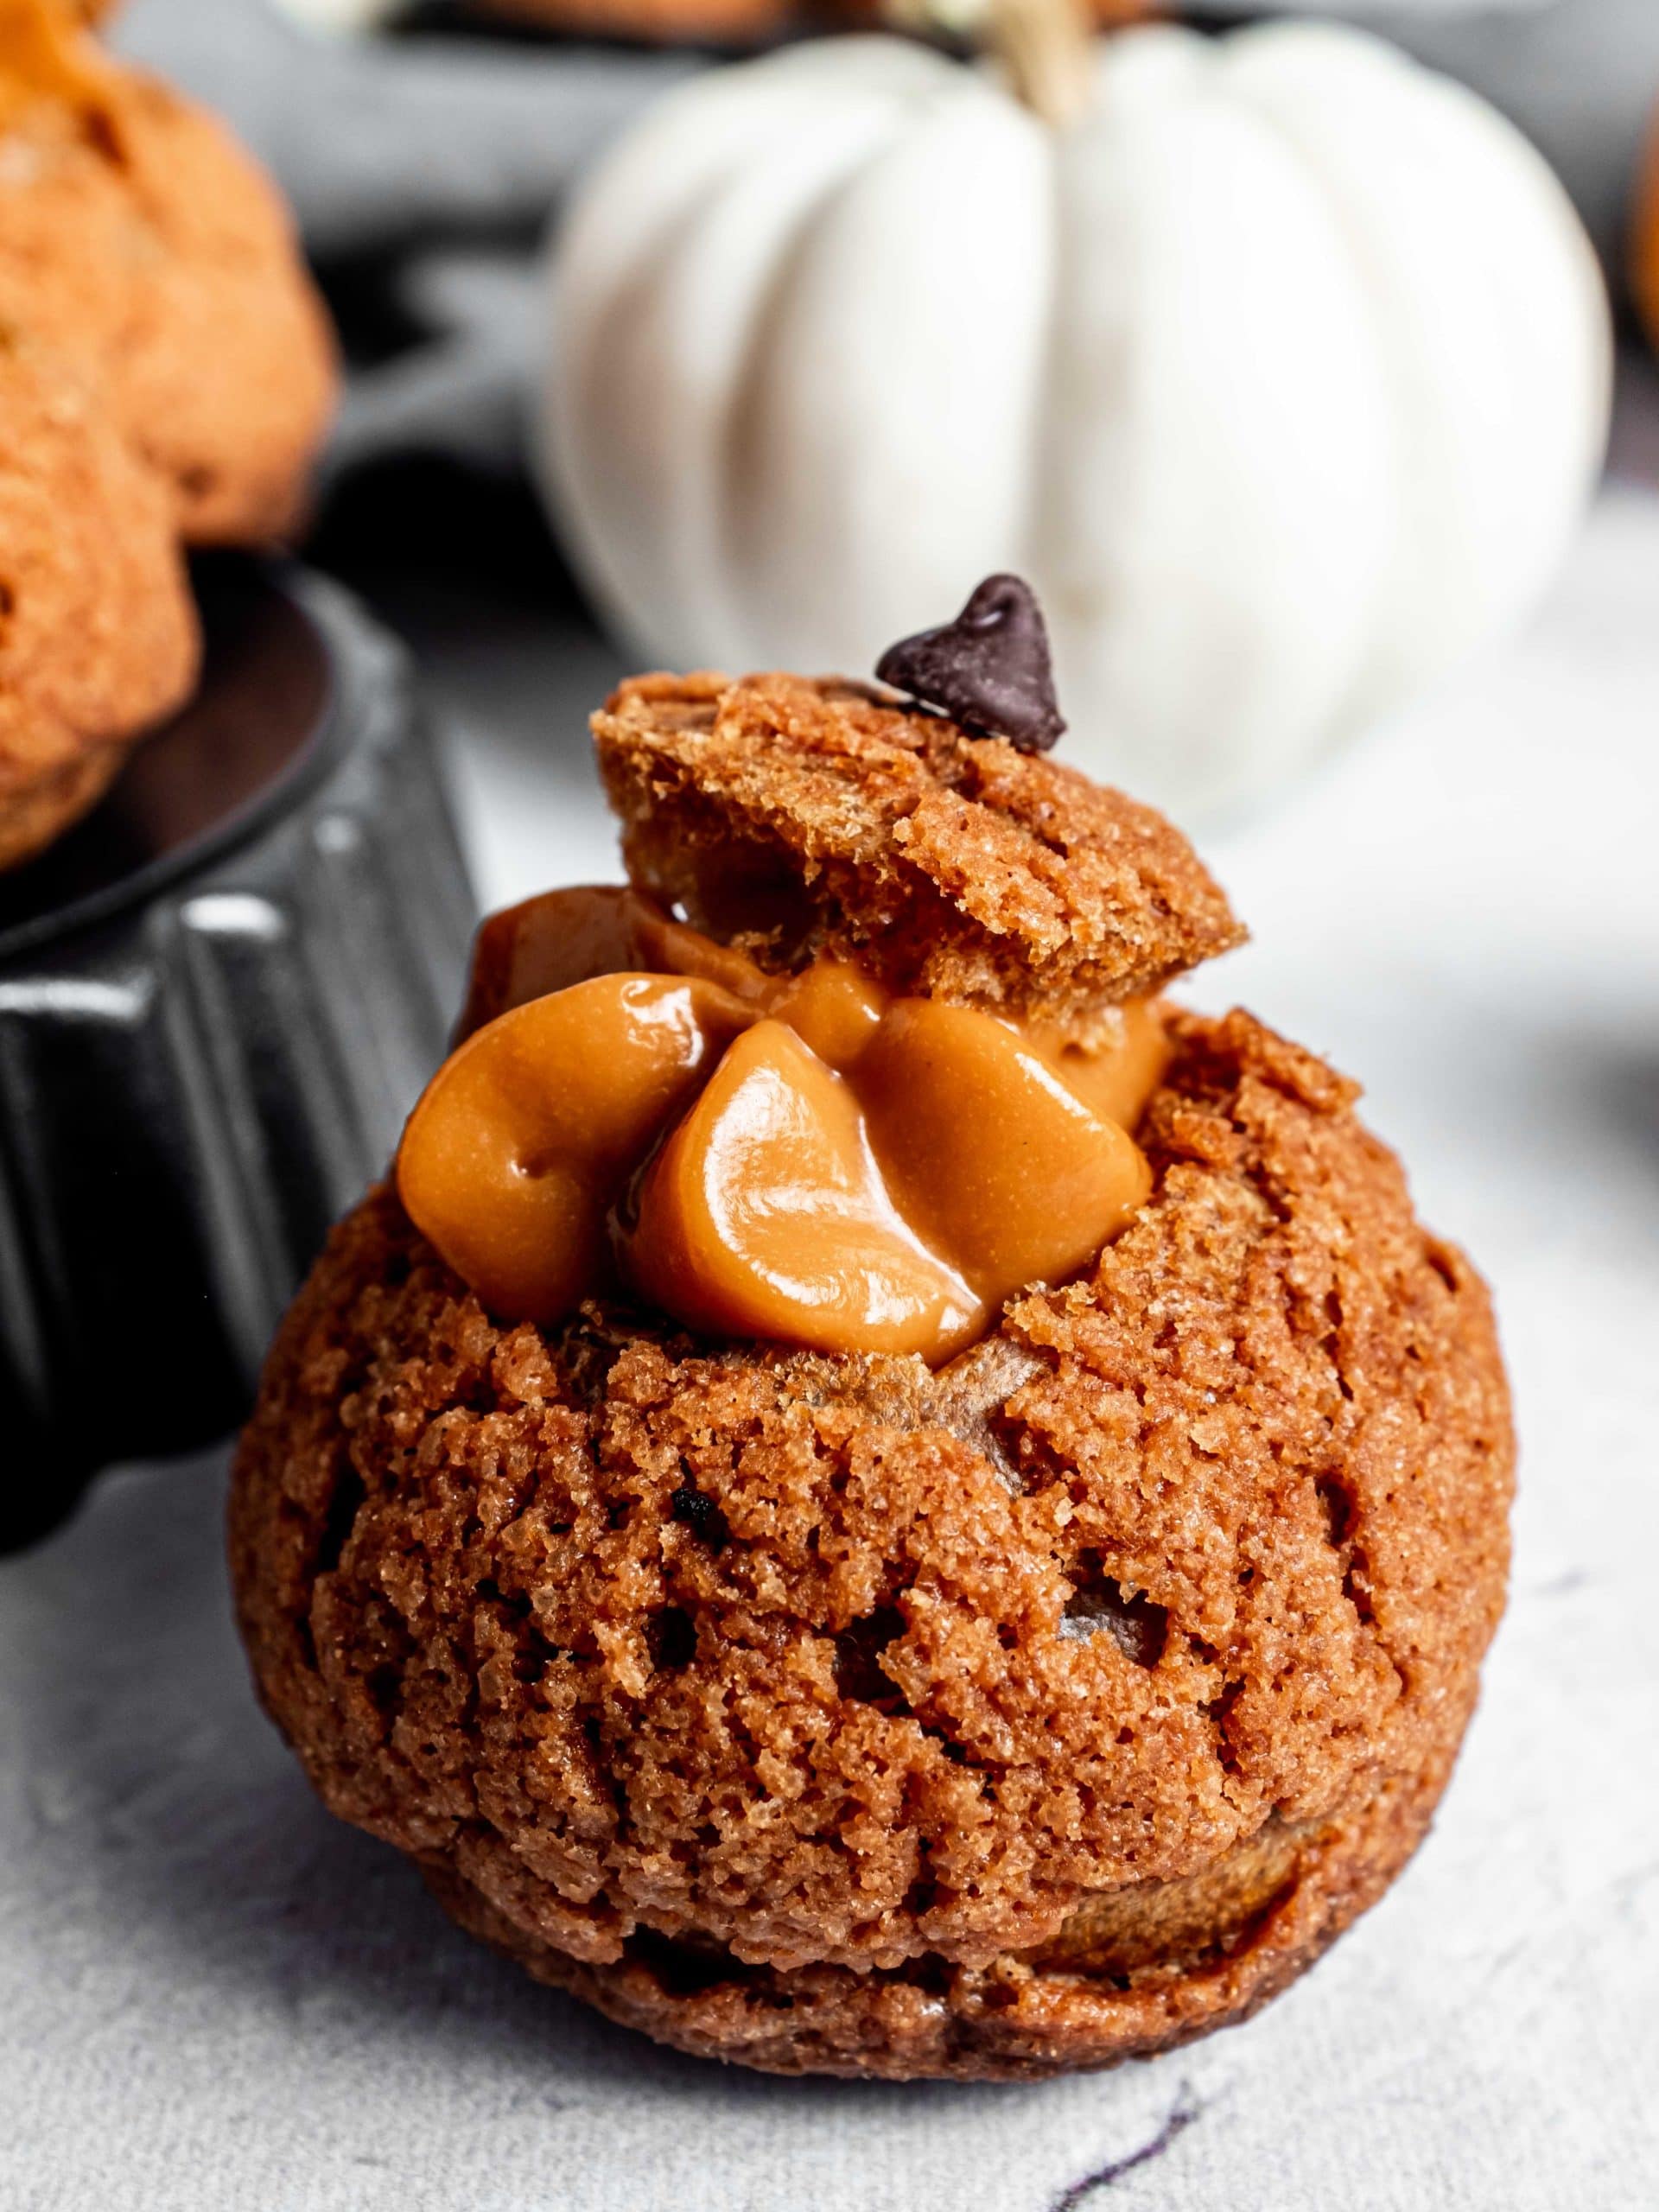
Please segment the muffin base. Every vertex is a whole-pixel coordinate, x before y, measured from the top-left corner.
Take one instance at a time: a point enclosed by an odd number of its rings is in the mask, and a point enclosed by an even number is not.
[[[819,1966],[782,1972],[745,1965],[716,1948],[639,1934],[617,1964],[588,1965],[525,1931],[441,1858],[421,1862],[429,1889],[456,1923],[546,1985],[571,1993],[617,2023],[683,2052],[779,2075],[909,2080],[1027,2082],[1149,2057],[1249,2018],[1311,1967],[1339,1936],[1388,1889],[1427,1834],[1469,1715],[1449,1715],[1448,1740],[1413,1785],[1393,1781],[1349,1811],[1293,1834],[1281,1857],[1251,1838],[1204,1876],[1110,1893],[1115,1921],[1154,1940],[1160,1919],[1175,1904],[1178,1921],[1195,1935],[1205,1905],[1222,1909],[1235,1882],[1251,1907],[1226,1934],[1121,1970],[1080,1957],[1060,1963],[1014,1953],[977,1969],[926,1956],[898,1971],[868,1973]]]
[[[344,1223],[276,1345],[234,1480],[231,1544],[241,1619],[262,1694],[332,1808],[410,1853],[458,1918],[539,1975],[682,2050],[784,2072],[1001,2079],[1112,2064],[1243,2018],[1303,1970],[1405,1865],[1447,1779],[1502,1602],[1511,1460],[1507,1397],[1484,1290],[1463,1258],[1415,1224],[1397,1164],[1351,1116],[1352,1086],[1238,1013],[1218,1022],[1175,1016],[1176,1058],[1141,1127],[1155,1195],[1084,1281],[1017,1300],[986,1341],[946,1369],[690,1341],[626,1308],[592,1306],[560,1332],[494,1325],[382,1191]]]

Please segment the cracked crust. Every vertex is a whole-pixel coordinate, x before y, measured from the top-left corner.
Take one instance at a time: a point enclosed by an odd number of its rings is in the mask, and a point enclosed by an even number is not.
[[[1351,1085],[1242,1014],[1177,1020],[1178,1055],[1141,1131],[1158,1180],[1153,1201],[1084,1281],[1017,1300],[987,1343],[937,1378],[912,1361],[840,1359],[667,1337],[624,1312],[591,1310],[560,1335],[493,1325],[382,1191],[343,1223],[275,1344],[234,1476],[230,1540],[240,1617],[263,1697],[334,1810],[413,1853],[450,1911],[541,1976],[679,2048],[786,2072],[1009,2077],[1116,2063],[1243,2017],[1302,1970],[1391,1880],[1423,1834],[1475,1700],[1478,1665],[1502,1608],[1512,1456],[1507,1399],[1486,1294],[1465,1260],[1416,1225],[1397,1163],[1353,1118]]]
[[[283,537],[300,518],[309,467],[334,405],[335,357],[326,317],[301,260],[288,213],[270,180],[212,117],[140,71],[111,73],[92,113],[47,98],[7,118],[0,170],[0,323],[58,352],[102,393],[116,423],[174,488],[175,525],[190,543],[259,543]]]
[[[1023,755],[1002,740],[972,740],[944,718],[898,709],[885,696],[849,683],[787,677],[653,676],[626,683],[593,721],[600,766],[610,801],[620,817],[630,879],[772,968],[791,968],[819,955],[856,960],[887,988],[1076,1026],[1103,1003],[1153,992],[1176,975],[1243,940],[1225,899],[1179,833],[1160,816],[1046,756]]]
[[[129,449],[74,377],[38,348],[0,333],[0,868],[16,865],[40,849],[94,803],[120,767],[134,741],[188,696],[198,663],[198,631],[165,486]]]

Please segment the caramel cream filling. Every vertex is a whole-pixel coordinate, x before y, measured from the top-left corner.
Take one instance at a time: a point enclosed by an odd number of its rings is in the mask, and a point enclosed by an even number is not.
[[[555,1324],[591,1294],[625,1285],[690,1328],[840,1351],[914,1352],[938,1364],[980,1336],[1009,1295],[1076,1274],[1127,1224],[1151,1192],[1149,1168],[1130,1134],[1167,1058],[1160,1013],[1149,1001],[1125,1006],[1083,1048],[1058,1032],[941,1001],[891,997],[853,966],[826,961],[781,979],[678,922],[630,889],[556,891],[493,918],[480,932],[461,1041],[410,1117],[395,1170],[405,1210],[441,1254],[499,1318]]]

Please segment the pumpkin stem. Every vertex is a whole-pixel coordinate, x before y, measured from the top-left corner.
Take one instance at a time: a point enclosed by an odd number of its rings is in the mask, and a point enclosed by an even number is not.
[[[1144,12],[1147,0],[1096,0],[1093,10],[1088,0],[878,0],[879,13],[891,28],[911,35],[967,42],[991,53],[1002,66],[1014,95],[1047,125],[1060,130],[1078,118],[1087,105],[1091,73],[1091,47],[1096,12],[1111,20],[1132,20]]]
[[[1088,103],[1092,72],[1092,20],[1084,0],[988,0],[983,33],[985,42],[1007,71],[1014,92],[1041,121],[1058,130],[1078,120]]]

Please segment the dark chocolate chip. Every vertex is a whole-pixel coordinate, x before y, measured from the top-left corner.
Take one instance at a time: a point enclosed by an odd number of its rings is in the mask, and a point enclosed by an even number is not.
[[[689,1528],[696,1538],[717,1554],[729,1540],[729,1528],[722,1510],[714,1501],[702,1495],[693,1484],[686,1484],[671,1493],[670,1504],[672,1519]]]
[[[677,1671],[690,1664],[696,1655],[697,1643],[696,1626],[690,1614],[677,1605],[668,1605],[653,1615],[646,1623],[646,1639],[654,1668],[661,1671]]]
[[[1002,573],[982,581],[955,621],[904,639],[884,652],[876,668],[877,678],[947,716],[972,734],[1004,737],[1020,751],[1034,752],[1050,749],[1066,727],[1057,703],[1046,623],[1035,595],[1022,578]]]

